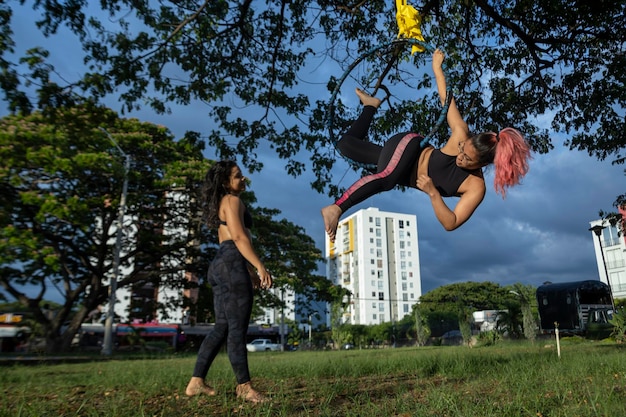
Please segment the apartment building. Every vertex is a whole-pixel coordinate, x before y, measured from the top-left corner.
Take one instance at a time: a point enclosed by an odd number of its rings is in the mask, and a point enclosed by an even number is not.
[[[398,321],[411,312],[413,306],[421,296],[421,285],[418,241],[417,220],[415,215],[381,211],[376,208],[367,208],[359,211],[340,221],[334,245],[327,239],[326,243],[327,277],[333,282],[349,290],[352,295],[345,305],[343,316],[343,323],[368,325]]]
[[[626,298],[626,236],[620,232],[619,225],[612,226],[605,220],[598,219],[590,222],[590,230],[593,241],[599,276],[601,281],[608,284],[611,288],[614,299],[621,298]],[[620,209],[621,217],[626,220],[626,209]]]

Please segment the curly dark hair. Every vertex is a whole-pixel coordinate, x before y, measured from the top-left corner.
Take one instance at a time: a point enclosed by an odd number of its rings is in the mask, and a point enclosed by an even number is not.
[[[202,201],[203,219],[209,227],[217,227],[219,224],[219,208],[222,197],[228,193],[228,191],[225,186],[229,181],[231,173],[233,167],[237,166],[235,161],[226,160],[216,162],[208,171],[205,176],[205,180],[202,189]]]

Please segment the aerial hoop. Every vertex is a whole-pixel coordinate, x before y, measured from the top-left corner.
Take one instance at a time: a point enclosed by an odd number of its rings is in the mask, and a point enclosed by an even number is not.
[[[436,49],[431,45],[421,40],[410,38],[401,38],[375,46],[357,58],[345,71],[338,81],[334,89],[327,107],[326,125],[327,125],[331,142],[335,145],[338,140],[334,132],[335,112],[335,101],[343,83],[355,67],[365,59],[373,55],[382,50],[388,49],[396,51],[409,45],[422,47],[426,51],[433,53]],[[448,81],[448,74],[445,62],[441,65],[446,83],[446,95],[442,109],[438,118],[434,126],[421,142],[421,147],[427,146],[440,127],[445,121],[448,109],[452,98],[451,87]],[[395,61],[395,57],[389,63],[379,78],[375,88],[376,92],[379,88],[387,89],[381,83]],[[362,168],[373,168],[373,166],[353,161],[341,155],[352,164]]]

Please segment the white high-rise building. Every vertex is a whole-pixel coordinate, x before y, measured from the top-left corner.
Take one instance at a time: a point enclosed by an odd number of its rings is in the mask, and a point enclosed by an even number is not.
[[[380,211],[376,208],[368,208],[357,212],[341,221],[338,226],[335,244],[326,239],[327,276],[331,281],[349,290],[353,294],[344,311],[343,322],[353,324],[370,325],[401,320],[405,315],[412,313],[412,306],[421,298],[421,286],[417,223],[416,215]]]
[[[626,298],[626,236],[619,234],[619,226],[611,226],[607,221],[599,220],[595,220],[590,223],[597,263],[600,280],[605,283],[609,284],[614,299],[619,298]],[[626,209],[620,209],[623,219],[626,220]]]

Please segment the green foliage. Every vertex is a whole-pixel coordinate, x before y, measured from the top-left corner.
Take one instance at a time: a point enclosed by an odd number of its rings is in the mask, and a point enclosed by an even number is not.
[[[530,285],[524,285],[520,283],[515,283],[508,292],[517,297],[520,304],[520,308],[522,316],[522,324],[523,334],[526,339],[535,342],[537,330],[538,325],[536,317],[539,317],[536,313],[537,309],[536,288]]]
[[[417,346],[422,346],[426,345],[426,343],[431,333],[431,331],[426,318],[421,311],[420,305],[416,304],[414,308],[415,318],[416,342]]]
[[[242,197],[248,206],[254,221],[252,231],[255,249],[273,275],[275,288],[282,288],[292,290],[312,301],[317,300],[331,301],[335,299],[333,284],[323,276],[316,274],[319,262],[323,259],[321,251],[316,247],[313,239],[307,235],[303,228],[284,219],[275,219],[280,212],[276,209],[261,208],[251,205],[256,201],[254,195],[246,193]],[[271,292],[258,292],[259,305],[266,306],[279,307],[284,304]],[[313,307],[302,303],[297,303],[298,313],[306,317],[314,311]]]
[[[470,346],[471,342],[472,334],[471,324],[468,319],[466,316],[466,318],[460,317],[459,320],[459,329],[461,333],[463,340],[464,344]]]
[[[451,312],[457,314],[461,313],[468,309],[472,311],[500,309],[508,295],[507,289],[495,283],[489,282],[463,282],[439,287],[425,294],[420,298],[420,302],[427,311]]]
[[[467,282],[441,286],[421,296],[419,305],[414,306],[414,310],[420,308],[420,314],[426,317],[433,336],[440,336],[447,331],[457,329],[465,331],[464,340],[468,343],[471,331],[472,312],[486,310],[498,310],[498,326],[500,331],[508,333],[509,337],[518,338],[524,337],[532,341],[536,336],[536,315],[537,310],[534,287],[517,283],[511,286],[503,286],[489,282]]]
[[[506,311],[502,311],[498,313],[497,324],[497,328],[502,334],[506,333],[510,337],[516,339],[522,338],[523,332],[523,316],[519,305],[510,305]]]
[[[484,346],[490,346],[494,345],[499,342],[502,338],[501,333],[495,330],[489,330],[491,331],[481,332],[477,337],[479,345]]]
[[[613,327],[611,334],[611,336],[616,342],[621,343],[626,343],[626,308],[621,306],[614,311],[613,318],[609,322]]]
[[[148,106],[158,112],[168,112],[170,103],[185,105],[205,103],[213,125],[204,132],[196,133],[217,149],[220,158],[240,157],[249,172],[263,168],[256,151],[262,146],[271,148],[285,163],[285,171],[297,177],[309,167],[316,176],[311,186],[320,191],[339,192],[328,180],[336,157],[328,137],[325,117],[327,101],[344,69],[370,48],[397,37],[394,2],[378,0],[348,4],[324,1],[262,2],[209,1],[205,2],[132,2],[115,0],[97,3],[13,2],[0,3],[0,88],[11,113],[27,113],[72,105],[89,96],[95,100],[119,99],[123,111]],[[626,159],[622,151],[626,145],[624,110],[626,58],[623,49],[626,33],[615,28],[626,27],[626,16],[623,1],[604,1],[598,4],[557,0],[489,3],[483,0],[471,2],[464,1],[424,2],[415,4],[423,16],[422,30],[428,42],[445,50],[457,103],[475,132],[513,126],[524,132],[535,151],[545,153],[553,147],[550,136],[560,132],[566,136],[565,145],[622,165]],[[403,98],[402,91],[423,91],[432,83],[431,77],[416,76],[413,63],[422,68],[428,60],[428,54],[409,55],[409,47],[400,57],[401,65],[391,71],[384,83],[392,90],[393,110],[385,113],[371,135],[386,135],[391,126],[429,132],[439,104],[433,95]],[[59,74],[47,49],[15,44],[13,8],[32,7],[30,14],[40,32],[53,41],[67,28],[82,48],[84,67],[71,66],[71,74]],[[320,82],[327,84],[328,94],[306,95],[304,85],[311,81],[310,58],[318,58],[335,73]],[[369,88],[387,62],[377,55],[365,61],[363,72],[351,76]],[[337,102],[340,121],[350,117],[351,110]],[[549,128],[537,128],[536,118],[548,115]],[[626,202],[624,193],[615,200],[616,207]],[[445,140],[446,133],[442,130],[435,141]],[[236,108],[245,108],[245,118]]]
[[[189,213],[198,211],[185,199],[169,198],[178,191],[186,190],[193,195],[209,164],[202,156],[202,144],[183,139],[177,142],[165,128],[131,119],[121,119],[109,109],[87,103],[73,108],[57,108],[24,116],[10,116],[0,119],[0,187],[3,191],[0,201],[3,215],[0,219],[0,284],[9,295],[31,310],[34,319],[42,324],[50,350],[67,349],[74,334],[88,313],[108,298],[107,282],[112,273],[113,253],[122,186],[125,179],[124,157],[118,152],[118,145],[132,160],[128,176],[128,188],[120,265],[126,271],[119,281],[119,287],[165,282],[182,285],[179,273],[185,264],[171,259],[201,259],[189,250],[189,243],[197,238],[202,240],[197,221]],[[50,285],[55,286],[64,298],[53,318],[46,317],[40,307],[42,298]],[[170,229],[189,232],[170,237],[161,232],[167,225]],[[32,297],[23,292],[24,286],[38,290]],[[201,262],[192,262],[190,268],[202,268]],[[100,130],[106,128],[116,144]],[[61,328],[69,320],[69,327]]]

